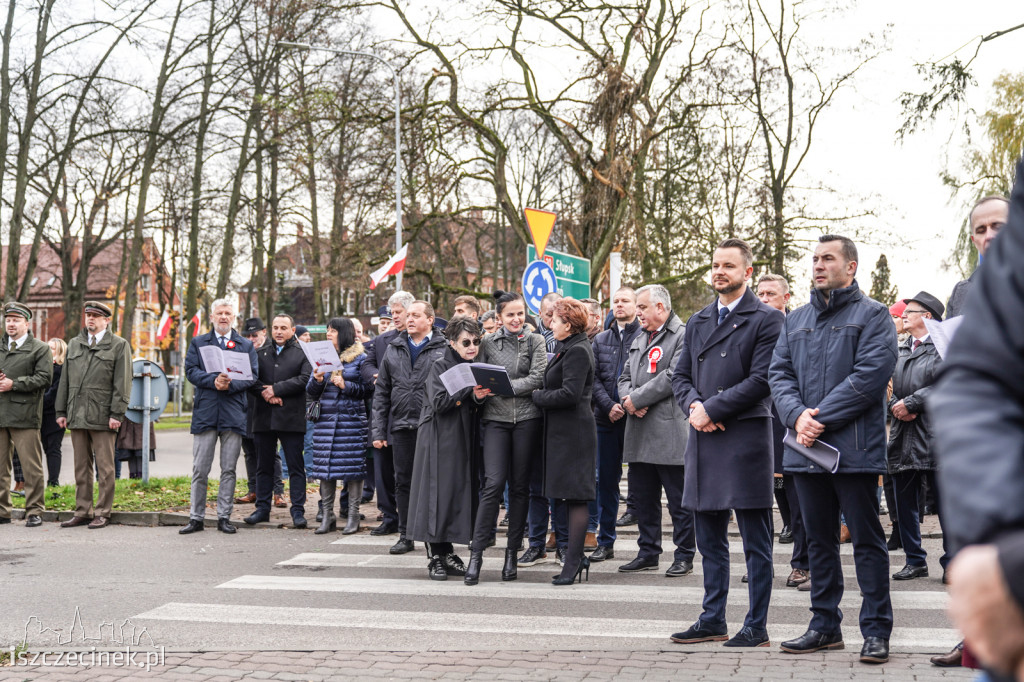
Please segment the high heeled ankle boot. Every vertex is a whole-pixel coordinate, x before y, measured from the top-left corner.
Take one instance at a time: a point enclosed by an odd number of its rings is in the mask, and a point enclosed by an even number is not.
[[[507,548],[505,552],[505,558],[501,576],[501,581],[515,581],[517,578],[517,550],[513,548]]]
[[[478,585],[480,572],[482,564],[482,550],[473,550],[470,555],[470,559],[466,571],[463,582],[467,585]]]
[[[337,526],[337,520],[333,508],[336,492],[337,482],[325,480],[320,482],[320,488],[322,507],[323,512],[321,524],[314,532],[316,534],[324,534],[336,530]]]
[[[341,533],[346,535],[357,533],[360,526],[360,516],[359,507],[361,498],[362,480],[356,481],[349,481],[347,485],[348,497],[348,515],[347,524]]]

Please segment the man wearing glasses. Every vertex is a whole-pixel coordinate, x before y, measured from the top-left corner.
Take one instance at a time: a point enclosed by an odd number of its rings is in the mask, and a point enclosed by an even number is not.
[[[923,475],[936,469],[929,417],[925,402],[939,370],[940,357],[926,327],[925,319],[942,320],[944,305],[930,293],[922,291],[912,298],[904,299],[906,306],[902,314],[903,326],[910,336],[900,344],[897,362],[893,377],[893,392],[887,407],[893,418],[888,445],[888,470],[893,482],[898,527],[907,562],[903,568],[892,576],[894,580],[907,580],[928,576],[926,553],[921,544],[919,509],[919,496]],[[940,560],[945,584],[945,572],[949,557],[945,550],[945,533],[943,533],[944,554]],[[942,518],[940,506],[936,504],[941,528]],[[936,488],[936,503],[940,502]]]

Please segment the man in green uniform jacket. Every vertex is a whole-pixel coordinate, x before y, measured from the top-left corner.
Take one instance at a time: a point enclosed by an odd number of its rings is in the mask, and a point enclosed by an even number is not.
[[[76,485],[76,507],[73,518],[62,523],[62,527],[73,527],[88,524],[90,530],[108,525],[114,496],[114,449],[117,432],[128,408],[132,377],[131,349],[128,342],[107,329],[112,313],[109,307],[99,302],[89,301],[84,305],[85,327],[79,335],[70,341],[57,395],[55,409],[58,426],[70,428],[74,453]],[[93,467],[98,473],[99,495],[93,508]]]
[[[43,396],[52,379],[52,354],[47,344],[33,337],[29,329],[32,313],[28,307],[20,303],[11,302],[4,305],[5,333],[0,339],[0,525],[11,521],[11,488],[12,454],[17,451],[25,478],[26,502],[26,527],[36,527],[42,524],[41,514],[44,510],[44,492],[43,455],[40,433]]]

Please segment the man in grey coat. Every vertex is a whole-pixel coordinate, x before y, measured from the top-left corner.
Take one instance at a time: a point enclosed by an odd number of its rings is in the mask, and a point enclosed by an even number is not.
[[[630,465],[632,491],[636,498],[639,534],[637,558],[618,568],[619,572],[634,572],[657,569],[661,552],[661,496],[664,489],[673,523],[673,540],[676,547],[673,563],[666,573],[667,577],[683,576],[692,572],[695,547],[693,511],[683,508],[684,457],[689,429],[687,419],[675,400],[671,383],[672,373],[684,340],[684,325],[672,311],[670,295],[662,285],[648,285],[637,290],[637,312],[643,328],[631,345],[628,358],[618,382],[618,392],[627,415],[623,460]]]

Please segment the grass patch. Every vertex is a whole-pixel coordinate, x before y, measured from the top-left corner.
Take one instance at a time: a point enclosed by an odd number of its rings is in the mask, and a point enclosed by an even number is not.
[[[187,476],[163,478],[151,478],[147,484],[139,479],[117,479],[115,483],[115,492],[112,510],[116,512],[166,511],[173,512],[188,511],[189,507],[191,479]],[[71,484],[46,488],[44,502],[47,511],[73,511],[75,507],[75,486]],[[215,503],[220,483],[215,477],[208,480],[208,491],[207,500]],[[25,498],[12,495],[12,507],[22,509],[25,505]],[[236,495],[245,494],[244,481],[242,487],[236,489]],[[284,484],[287,492],[289,486],[287,479]]]
[[[167,431],[186,430],[190,428],[191,422],[191,414],[184,414],[180,416],[169,415],[165,413],[158,421],[153,424],[156,431]]]

